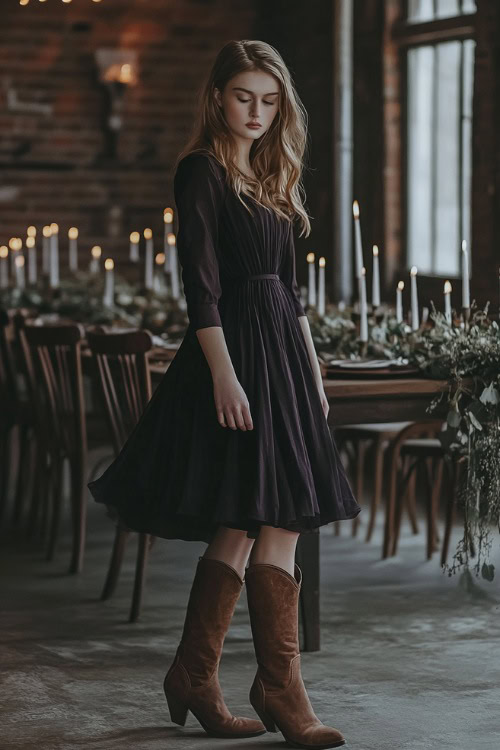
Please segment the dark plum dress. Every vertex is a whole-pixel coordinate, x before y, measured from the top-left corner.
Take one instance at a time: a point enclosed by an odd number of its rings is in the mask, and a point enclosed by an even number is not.
[[[173,183],[179,222],[177,242],[189,322],[185,337],[132,434],[115,460],[100,477],[88,485],[95,500],[106,504],[129,528],[166,538],[211,542],[218,525],[247,530],[247,536],[255,539],[262,524],[306,533],[331,521],[354,518],[361,510],[352,493],[323,411],[298,316],[304,316],[295,275],[295,251],[291,224],[245,195],[243,199],[253,212],[252,217],[226,182],[224,167],[209,153],[191,153],[180,161]],[[221,326],[237,377],[249,400],[254,429],[245,431],[221,426],[217,420],[211,372],[195,331],[207,326]]]

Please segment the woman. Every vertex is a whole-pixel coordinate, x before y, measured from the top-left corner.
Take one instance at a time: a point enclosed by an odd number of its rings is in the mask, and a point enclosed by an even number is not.
[[[89,485],[96,500],[110,505],[129,528],[167,538],[207,541],[208,548],[198,562],[187,609],[182,638],[164,684],[171,720],[184,726],[189,709],[209,734],[219,737],[250,737],[278,730],[297,748],[329,748],[346,744],[340,732],[321,723],[314,714],[301,677],[298,632],[298,600],[302,573],[294,561],[298,535],[333,521],[354,518],[361,510],[352,494],[327,423],[328,405],[307,318],[297,290],[292,222],[296,217],[307,237],[311,227],[302,203],[301,171],[306,142],[306,115],[282,58],[274,48],[260,41],[231,41],[219,52],[203,92],[195,133],[177,161],[174,188],[179,220],[178,245],[189,324],[184,340],[122,452],[100,478]],[[250,701],[262,721],[231,716],[221,693],[217,672],[224,639],[245,580],[258,669],[250,693]]]

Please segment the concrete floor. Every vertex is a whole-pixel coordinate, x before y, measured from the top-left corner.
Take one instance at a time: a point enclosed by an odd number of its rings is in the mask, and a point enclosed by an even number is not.
[[[252,740],[218,740],[208,737],[190,713],[184,729],[170,723],[162,689],[162,679],[171,661],[180,636],[189,589],[199,554],[203,554],[205,543],[158,540],[152,557],[142,618],[138,624],[127,624],[136,542],[131,544],[116,598],[102,604],[98,599],[108,559],[114,529],[101,507],[91,502],[85,572],[76,578],[66,574],[69,555],[67,534],[62,540],[55,563],[46,563],[40,551],[11,536],[2,543],[1,709],[0,748],[30,750],[152,750],[230,747],[236,749],[285,747],[281,734],[267,734]],[[443,576],[437,558],[425,562],[424,523],[418,536],[412,536],[405,522],[399,556],[386,561],[380,559],[381,528],[370,545],[362,541],[366,517],[358,540],[349,536],[351,521],[342,523],[342,536],[334,537],[331,526],[321,528],[322,651],[302,654],[303,676],[318,718],[342,730],[351,749],[362,750],[496,750],[500,749],[500,592],[498,576],[492,584],[474,579],[473,585],[465,587],[459,577]],[[230,710],[254,717],[247,695],[256,669],[244,589],[226,640],[220,671],[221,682]],[[494,545],[494,560],[499,571],[498,536]]]

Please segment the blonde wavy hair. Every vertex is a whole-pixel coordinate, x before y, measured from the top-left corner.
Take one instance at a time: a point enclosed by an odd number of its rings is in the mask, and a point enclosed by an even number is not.
[[[297,216],[301,231],[300,235],[310,236],[311,227],[308,215],[304,207],[305,193],[302,183],[302,173],[304,166],[304,156],[308,147],[307,130],[308,115],[296,91],[290,74],[281,56],[275,48],[262,41],[234,40],[227,43],[219,52],[201,94],[201,102],[190,139],[177,158],[175,169],[182,158],[193,152],[209,152],[225,168],[228,181],[241,202],[252,215],[250,208],[241,198],[241,193],[247,194],[267,209],[273,211],[280,217],[292,222]],[[216,87],[222,93],[227,83],[239,73],[258,70],[273,75],[279,83],[279,102],[278,111],[268,131],[259,139],[253,142],[250,151],[250,163],[257,179],[244,175],[235,164],[237,150],[235,141],[215,97]]]

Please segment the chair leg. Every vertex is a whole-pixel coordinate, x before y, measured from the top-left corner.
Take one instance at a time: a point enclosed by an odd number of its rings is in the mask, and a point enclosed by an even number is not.
[[[372,500],[369,522],[365,539],[366,543],[370,541],[372,536],[375,524],[376,516],[382,494],[384,459],[385,457],[383,445],[383,441],[378,437],[374,447],[375,453],[374,478],[374,492]]]
[[[129,619],[129,622],[136,622],[140,614],[143,592],[146,570],[150,551],[154,543],[155,537],[140,532],[139,536],[136,569],[132,602]]]
[[[407,496],[406,507],[411,526],[412,532],[415,535],[419,533],[416,505],[416,487],[417,473],[412,471],[408,486],[408,492]]]
[[[432,554],[439,549],[440,536],[438,528],[439,502],[442,491],[444,463],[444,460],[440,458],[437,461],[437,466],[434,477],[431,502],[433,534],[433,541]]]
[[[390,465],[389,484],[389,492],[387,498],[385,514],[384,534],[382,554],[382,559],[388,558],[393,537],[394,527],[394,518],[396,501],[397,487],[398,466],[400,455],[399,444],[396,443],[389,448],[389,461]]]
[[[84,462],[78,457],[72,462],[71,469],[72,504],[73,518],[73,542],[72,555],[69,570],[70,574],[81,573],[83,566],[84,553],[86,530],[87,506],[86,499],[85,469]]]
[[[19,426],[17,473],[15,495],[13,519],[14,525],[17,526],[22,522],[24,511],[24,500],[26,481],[29,474],[24,465],[28,455],[29,441],[29,427],[23,424]]]
[[[48,545],[46,559],[51,562],[54,558],[55,550],[59,533],[62,510],[64,485],[63,487],[63,479],[64,461],[60,461],[55,478],[53,490],[52,517],[50,521],[50,527]]]
[[[6,515],[8,500],[8,494],[10,475],[10,432],[7,430],[3,430],[0,442],[0,522],[6,517]]]
[[[122,527],[118,523],[116,529],[115,536],[111,558],[105,582],[101,596],[101,600],[106,600],[112,596],[116,588],[120,573],[125,550],[130,534],[128,530]]]
[[[408,460],[401,460],[402,477],[401,482],[397,485],[397,489],[395,513],[393,527],[393,534],[391,552],[392,557],[396,555],[400,533],[401,523],[403,511],[403,507],[407,501],[409,490],[409,485],[413,476],[415,475],[418,465],[417,460],[412,463],[408,456]]]

